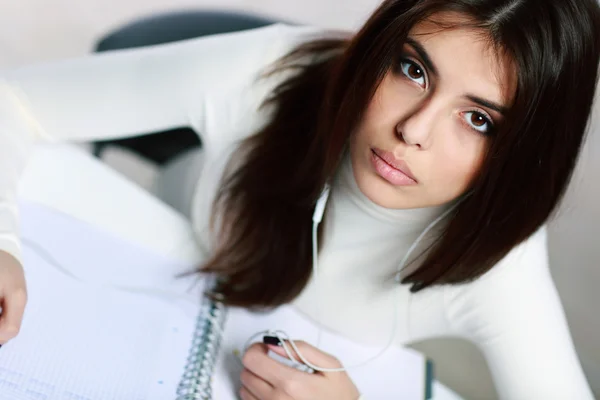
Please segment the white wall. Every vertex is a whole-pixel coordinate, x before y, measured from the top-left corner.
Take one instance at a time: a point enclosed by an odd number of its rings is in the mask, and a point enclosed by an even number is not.
[[[134,18],[165,10],[202,7],[249,10],[268,15],[333,28],[353,29],[358,27],[374,8],[379,4],[379,0],[140,0],[2,0],[0,4],[0,69],[40,61],[79,55],[89,52],[97,38],[111,29]],[[600,393],[600,315],[597,308],[600,303],[600,245],[600,104],[596,103],[595,126],[589,141],[566,206],[551,231],[550,246],[552,269],[566,309],[575,341],[587,374],[596,392]],[[493,398],[493,387],[481,355],[470,345],[452,340],[421,343],[417,347],[431,355],[437,361],[439,377],[469,398],[478,399]]]
[[[112,28],[133,18],[164,10],[198,8],[239,9],[333,28],[352,28],[358,26],[378,4],[380,0],[199,0],[7,0],[1,0],[0,5],[0,68],[30,62],[87,53],[95,39]]]
[[[597,396],[600,397],[600,313],[597,308],[600,303],[600,215],[600,100],[597,92],[597,100],[595,104],[588,140],[585,146],[576,172],[562,208],[551,226],[549,242],[549,249],[552,271],[564,305],[580,358]]]

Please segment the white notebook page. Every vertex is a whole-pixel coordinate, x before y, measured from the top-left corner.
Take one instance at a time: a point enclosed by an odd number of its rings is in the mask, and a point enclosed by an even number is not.
[[[182,373],[198,308],[197,291],[186,292],[193,282],[189,279],[175,280],[173,276],[189,267],[174,264],[144,249],[138,248],[68,217],[36,206],[22,205],[22,236],[48,252],[56,261],[83,281],[76,279],[53,266],[28,244],[24,245],[24,265],[28,286],[29,299],[20,335],[0,349],[0,398],[13,400],[52,400],[56,399],[83,400],[117,399],[138,400],[153,398],[172,399]],[[115,284],[133,289],[134,293],[108,288]]]

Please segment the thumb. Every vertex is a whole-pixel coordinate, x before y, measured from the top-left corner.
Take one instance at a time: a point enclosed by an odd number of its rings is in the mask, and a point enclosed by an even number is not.
[[[293,340],[293,342],[298,349],[304,359],[310,363],[320,368],[341,368],[341,363],[334,356],[322,351],[306,342]],[[269,344],[269,349],[281,356],[288,357],[287,353],[281,344],[280,346]],[[291,345],[289,341],[285,341],[285,344],[294,357],[296,361],[303,363],[303,362]]]

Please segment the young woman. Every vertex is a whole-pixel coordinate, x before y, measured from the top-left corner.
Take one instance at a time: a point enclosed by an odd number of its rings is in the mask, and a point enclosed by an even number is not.
[[[211,256],[200,270],[215,273],[221,278],[215,291],[226,304],[247,307],[274,307],[288,302],[323,326],[363,343],[385,343],[396,317],[401,321],[393,339],[399,345],[433,336],[458,335],[477,342],[487,357],[501,399],[592,399],[592,395],[581,370],[547,265],[545,225],[567,187],[583,140],[593,100],[600,53],[600,12],[596,0],[385,0],[357,34],[341,36],[305,27],[276,26],[143,49],[122,51],[5,72],[0,89],[0,292],[3,310],[0,326],[2,343],[17,334],[25,304],[25,284],[20,262],[14,192],[33,142],[121,137],[186,125],[198,130],[203,142],[204,168],[198,172],[191,214],[200,241],[210,246]],[[246,399],[357,399],[360,394],[345,372],[326,372],[310,375],[281,365],[265,355],[266,348],[256,345],[245,354],[241,398]],[[325,214],[319,232],[319,277],[312,275],[315,206],[320,198]],[[304,356],[321,367],[336,367],[338,361],[303,342],[299,345]]]

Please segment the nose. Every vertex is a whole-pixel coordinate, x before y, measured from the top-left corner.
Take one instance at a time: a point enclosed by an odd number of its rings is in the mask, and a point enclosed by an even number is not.
[[[436,117],[435,107],[431,101],[424,101],[408,112],[396,126],[396,134],[398,139],[410,146],[420,149],[426,149],[430,147],[432,142],[434,124]]]

